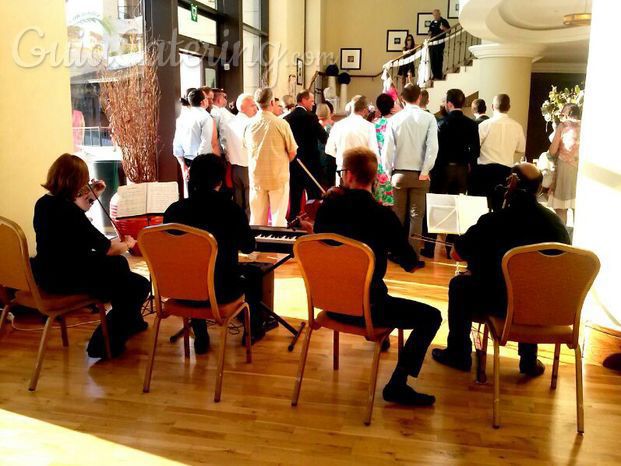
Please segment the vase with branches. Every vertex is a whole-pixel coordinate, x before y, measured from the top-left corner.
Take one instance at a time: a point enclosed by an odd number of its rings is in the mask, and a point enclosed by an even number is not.
[[[552,86],[552,87],[547,100],[542,104],[541,111],[546,123],[546,130],[548,124],[551,123],[555,129],[557,127],[561,119],[561,113],[566,104],[572,103],[576,104],[582,110],[584,99],[584,89],[577,85],[571,89],[565,88],[562,90],[558,90],[556,86]]]

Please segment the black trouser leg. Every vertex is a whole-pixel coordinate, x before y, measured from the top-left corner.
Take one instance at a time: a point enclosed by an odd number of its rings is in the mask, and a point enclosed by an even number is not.
[[[442,321],[441,313],[438,309],[423,303],[405,299],[387,296],[382,303],[373,307],[374,325],[413,330],[405,343],[402,351],[399,355],[397,367],[407,372],[410,376],[417,377],[420,372],[427,350],[438,330]]]
[[[450,352],[464,357],[470,354],[472,350],[472,344],[470,338],[470,331],[472,324],[473,313],[477,311],[477,307],[481,307],[479,298],[482,292],[479,282],[473,276],[465,274],[455,276],[450,282],[449,287],[449,304],[448,309],[449,329],[449,333],[447,341],[447,348]],[[479,309],[480,314],[484,312],[484,309]]]
[[[521,361],[525,362],[528,365],[535,365],[537,358],[538,348],[537,344],[518,343],[518,352],[520,356]]]
[[[263,308],[262,300],[263,288],[263,272],[261,268],[251,264],[242,264],[240,268],[242,272],[242,280],[246,301],[250,307],[251,331],[253,335],[258,336],[264,333],[264,323],[267,317],[266,313]],[[240,314],[240,320],[244,321],[244,315]]]

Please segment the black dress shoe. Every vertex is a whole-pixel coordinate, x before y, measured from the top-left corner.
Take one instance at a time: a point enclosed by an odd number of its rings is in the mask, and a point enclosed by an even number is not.
[[[401,385],[390,383],[383,388],[383,397],[385,401],[396,403],[408,406],[432,406],[435,402],[435,398],[434,396],[416,392],[416,391],[406,384]]]
[[[148,329],[148,323],[141,319],[129,325],[126,330],[126,333],[128,337],[132,336],[136,334],[144,331]]]
[[[388,337],[383,340],[381,347],[381,352],[387,352],[389,349],[391,345],[390,338]]]
[[[196,336],[194,340],[194,350],[196,355],[200,355],[205,354],[209,351],[210,345],[210,338],[208,333],[207,333],[199,337],[200,336]]]
[[[423,248],[420,252],[420,255],[427,258],[432,259],[434,258],[435,254],[434,250],[431,250]]]
[[[524,361],[520,360],[519,369],[520,367],[520,373],[524,374],[531,377],[537,377],[543,374],[545,370],[545,366],[541,361],[537,359],[534,363],[529,361],[529,362]]]
[[[421,260],[418,260],[415,267],[418,268],[424,268],[426,264],[425,261]]]
[[[453,368],[461,371],[468,372],[471,370],[472,361],[470,354],[464,355],[459,355],[455,353],[451,352],[447,349],[441,349],[437,348],[432,350],[432,358],[439,363]]]
[[[101,326],[100,324],[96,329],[88,343],[86,351],[90,358],[107,359],[107,356],[105,348],[105,343]],[[118,334],[118,332],[110,333],[110,342],[111,354],[113,358],[120,356],[125,350],[125,339]]]

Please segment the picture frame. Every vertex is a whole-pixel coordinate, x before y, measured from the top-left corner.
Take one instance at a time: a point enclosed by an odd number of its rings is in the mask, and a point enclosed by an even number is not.
[[[409,30],[405,29],[403,30],[387,30],[387,37],[386,52],[402,52]]]
[[[450,19],[457,19],[459,18],[459,14],[460,2],[459,0],[448,0],[447,13],[447,18]]]
[[[417,35],[422,36],[427,36],[429,31],[430,22],[434,20],[432,12],[419,12],[417,15]]]
[[[304,86],[304,63],[302,59],[297,57],[296,62],[296,81],[297,85]]]
[[[340,51],[341,70],[361,70],[361,64],[362,48],[341,48]]]

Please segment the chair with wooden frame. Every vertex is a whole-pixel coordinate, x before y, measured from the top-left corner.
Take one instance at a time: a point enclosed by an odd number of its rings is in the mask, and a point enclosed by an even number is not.
[[[172,223],[145,228],[139,233],[138,242],[149,268],[153,283],[156,313],[153,344],[145,375],[143,391],[149,393],[156,347],[161,320],[171,315],[182,317],[184,328],[184,351],[186,359],[190,357],[189,332],[189,319],[212,319],[221,329],[221,346],[219,352],[214,402],[219,402],[221,397],[225,350],[229,324],[240,312],[244,311],[246,336],[246,359],[249,364],[252,360],[251,350],[250,309],[243,296],[231,303],[219,304],[216,298],[214,281],[215,263],[218,249],[216,240],[209,232],[180,224]],[[205,302],[203,306],[188,303]]]
[[[63,347],[68,347],[68,339],[65,315],[71,312],[87,308],[96,305],[99,311],[107,358],[111,357],[110,345],[104,303],[94,298],[84,294],[74,295],[64,295],[48,294],[38,288],[32,273],[26,237],[19,225],[8,219],[0,217],[0,287],[7,289],[15,290],[14,298],[10,299],[5,297],[6,301],[0,319],[0,329],[11,308],[15,306],[22,306],[35,309],[47,317],[41,338],[36,361],[29,385],[29,391],[36,389],[43,362],[50,330],[54,321],[58,320],[60,324]]]
[[[497,429],[500,425],[500,396],[499,373],[500,369],[499,346],[504,346],[509,341],[537,344],[555,344],[555,349],[551,385],[551,389],[556,389],[559,365],[560,347],[562,343],[574,350],[575,358],[577,416],[577,432],[584,433],[582,366],[582,359],[579,336],[582,307],[587,294],[598,273],[600,266],[599,260],[593,252],[559,243],[541,243],[533,245],[517,247],[507,252],[503,258],[502,267],[507,289],[508,304],[506,318],[490,316],[488,322],[494,345],[494,375],[493,426]]]
[[[391,334],[392,328],[375,328],[371,319],[370,286],[375,264],[375,258],[372,250],[366,244],[335,234],[314,234],[299,238],[294,245],[294,254],[300,265],[306,289],[309,317],[307,330],[300,357],[299,366],[292,398],[292,406],[297,406],[299,398],[312,332],[323,327],[333,329],[333,370],[339,370],[339,332],[362,336],[376,345],[371,370],[366,414],[364,422],[367,426],[371,422],[382,342]],[[331,318],[328,312],[364,319],[365,326],[350,325]],[[322,309],[315,317],[315,308]]]

